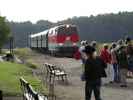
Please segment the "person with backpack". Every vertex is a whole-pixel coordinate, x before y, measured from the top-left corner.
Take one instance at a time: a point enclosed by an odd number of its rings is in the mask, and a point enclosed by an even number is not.
[[[125,41],[126,45],[126,49],[128,62],[128,69],[129,69],[128,73],[128,77],[133,77],[133,45],[130,37],[126,37]]]
[[[121,82],[120,86],[123,87],[127,87],[127,80],[126,80],[128,68],[128,63],[126,49],[125,45],[119,42],[118,41],[117,54],[117,59],[120,70],[120,82]]]
[[[103,60],[99,57],[95,56],[94,51],[95,53],[95,48],[91,47],[93,46],[87,45],[83,51],[87,56],[87,58],[85,62],[85,83],[86,81],[85,86],[85,100],[91,100],[91,96],[92,92],[94,92],[95,100],[102,100],[101,98],[101,94],[100,90],[101,86],[101,79],[102,77],[106,77],[106,74],[104,69],[107,67]]]

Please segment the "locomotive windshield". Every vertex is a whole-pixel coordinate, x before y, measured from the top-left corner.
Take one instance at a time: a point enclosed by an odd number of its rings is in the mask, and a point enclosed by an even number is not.
[[[77,35],[77,28],[73,26],[62,26],[58,28],[58,33],[61,34],[72,35],[70,34],[76,33]]]
[[[65,30],[65,26],[60,26],[58,29],[58,34],[65,34],[66,33]]]

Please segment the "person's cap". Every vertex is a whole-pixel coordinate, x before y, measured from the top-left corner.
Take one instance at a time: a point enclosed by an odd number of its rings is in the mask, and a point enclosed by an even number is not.
[[[105,43],[104,42],[103,47],[108,47],[108,45],[109,44]]]
[[[118,46],[119,45],[123,45],[123,40],[121,39],[117,41]]]
[[[84,41],[81,41],[81,45],[85,46],[86,45],[88,44],[86,40],[82,40]]]
[[[91,44],[91,46],[96,46],[97,42],[96,41],[92,41]]]
[[[131,38],[130,37],[126,37],[125,41],[126,43],[131,41]]]
[[[117,45],[114,41],[111,45],[112,47],[116,47]]]
[[[85,45],[85,41],[81,41],[81,45]]]
[[[95,52],[95,48],[89,45],[85,46],[85,49],[82,51],[88,54],[93,54],[91,53]]]

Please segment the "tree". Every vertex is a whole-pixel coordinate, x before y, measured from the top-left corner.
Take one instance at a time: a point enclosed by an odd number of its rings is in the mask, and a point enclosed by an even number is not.
[[[10,34],[10,30],[5,18],[6,17],[1,17],[0,15],[0,52],[1,50],[1,49],[4,44],[8,38]]]

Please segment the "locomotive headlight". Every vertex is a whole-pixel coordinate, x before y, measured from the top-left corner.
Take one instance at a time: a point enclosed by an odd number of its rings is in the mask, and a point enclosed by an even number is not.
[[[78,43],[73,43],[73,46],[76,46],[77,44]]]
[[[66,28],[69,28],[69,25],[66,25]]]
[[[67,41],[71,39],[70,38],[69,36],[67,37],[66,38]]]
[[[63,46],[63,43],[59,43],[59,46]]]

